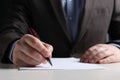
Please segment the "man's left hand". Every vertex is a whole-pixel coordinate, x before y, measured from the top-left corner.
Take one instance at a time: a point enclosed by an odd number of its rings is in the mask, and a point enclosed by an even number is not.
[[[115,46],[114,46],[111,44],[97,44],[97,45],[90,47],[80,59],[81,62],[92,63],[98,63],[102,64],[111,63],[120,62],[120,49]]]

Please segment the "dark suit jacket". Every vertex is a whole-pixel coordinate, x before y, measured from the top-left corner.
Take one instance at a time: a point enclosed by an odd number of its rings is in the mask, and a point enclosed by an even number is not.
[[[12,43],[17,39],[21,38],[23,34],[25,34],[29,33],[28,27],[33,27],[39,35],[41,40],[52,45],[54,47],[53,56],[54,57],[64,57],[75,56],[80,57],[84,52],[86,50],[90,47],[96,44],[101,43],[106,43],[106,36],[108,32],[111,38],[111,42],[118,42],[119,44],[120,36],[120,0],[86,0],[85,4],[84,15],[81,21],[79,21],[79,27],[80,25],[79,32],[77,38],[73,43],[70,36],[69,28],[68,30],[67,20],[63,11],[62,6],[60,2],[60,0],[14,0],[14,4],[11,9],[8,10],[9,14],[3,19],[3,23],[0,29],[0,59],[3,59],[4,62],[9,62],[8,58],[7,57],[9,51]]]

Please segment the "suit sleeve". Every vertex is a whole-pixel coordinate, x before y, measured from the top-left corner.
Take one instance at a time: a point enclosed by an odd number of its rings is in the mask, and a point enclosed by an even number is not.
[[[109,30],[110,42],[108,43],[115,43],[120,45],[120,0],[115,0],[115,4],[112,18]]]
[[[16,41],[16,40],[21,38],[24,34],[28,33],[28,29],[30,21],[30,15],[29,17],[30,12],[28,12],[28,10],[26,6],[26,2],[24,2],[28,0],[12,0],[12,1],[7,8],[4,17],[2,17],[0,24],[0,61],[4,63],[10,63],[9,57],[9,53],[13,42]]]

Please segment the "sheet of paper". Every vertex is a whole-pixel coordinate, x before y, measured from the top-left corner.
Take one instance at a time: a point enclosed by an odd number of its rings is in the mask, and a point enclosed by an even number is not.
[[[23,70],[37,69],[56,69],[69,70],[76,70],[89,69],[105,69],[105,68],[99,65],[95,64],[83,63],[79,62],[79,59],[77,58],[52,58],[51,60],[53,65],[52,67],[49,63],[45,64],[42,64],[38,65],[35,67],[21,67],[18,69]]]

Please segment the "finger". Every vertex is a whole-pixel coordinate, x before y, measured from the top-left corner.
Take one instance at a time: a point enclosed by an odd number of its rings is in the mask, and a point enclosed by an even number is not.
[[[87,57],[89,54],[89,52],[87,50],[84,55],[80,58],[80,62],[86,62],[87,64],[88,60]]]
[[[104,47],[97,45],[93,51],[91,51],[91,54],[93,54],[89,56],[91,56],[89,59],[90,64],[91,63],[95,63],[100,59],[105,57],[106,55],[105,56],[105,51],[106,49]]]
[[[113,55],[115,54],[112,55],[107,57],[99,61],[98,63],[103,64],[112,63],[116,62],[120,62],[120,59],[118,55]]]
[[[110,51],[106,49],[102,51],[100,51],[94,56],[92,61],[96,62],[95,63],[102,59],[103,59],[109,56],[113,55],[114,54]]]
[[[22,60],[20,59],[15,59],[17,60],[13,60],[13,62],[16,66],[20,67],[24,67],[29,66],[31,67],[36,65],[32,65],[28,64]]]
[[[82,57],[82,60],[80,61],[85,62],[89,62],[92,58],[95,54],[96,56],[96,46],[92,46],[94,47],[89,48]]]
[[[39,39],[31,35],[28,34],[24,36],[23,39],[26,43],[35,49],[39,52],[42,54],[40,55],[43,55],[45,57],[49,57],[50,55],[48,50],[42,43]]]
[[[91,63],[95,63],[94,60],[93,56],[94,57],[97,53],[98,54],[97,50],[96,49],[92,51],[91,52],[88,58],[88,62]]]
[[[48,44],[43,42],[43,44],[48,50],[51,55],[50,58],[52,55],[53,49],[52,45]]]
[[[23,46],[21,47],[23,48],[20,48],[22,53],[26,54],[27,56],[32,58],[34,60],[40,63],[42,63],[44,60],[45,62],[45,60],[41,54],[36,50],[27,44],[25,42]]]
[[[99,61],[98,62],[98,63],[103,64],[115,62],[112,60],[116,60],[114,58],[114,56],[110,56],[108,57],[107,57]]]
[[[94,47],[93,50],[91,50],[88,56],[88,62],[93,63],[95,63],[93,61],[93,57],[98,53],[96,49],[96,47]]]
[[[19,52],[21,52],[25,54],[26,55],[28,56],[26,57],[30,57],[34,60],[40,63],[45,62],[45,58],[44,60],[43,56],[40,55],[38,51],[37,51],[33,48],[24,42],[20,40],[16,42],[16,45],[14,50],[15,54]],[[17,48],[17,49],[16,50],[16,48]],[[19,55],[19,54],[18,53],[18,55]],[[26,58],[25,57],[25,59],[26,59]]]
[[[88,58],[88,61],[91,63],[97,63],[95,62],[99,60],[99,58],[95,56],[97,55],[101,55],[101,53],[103,53],[106,49],[106,47],[105,49],[103,44],[98,44],[94,46],[89,49],[89,50],[91,53]]]
[[[41,63],[45,64],[49,61],[46,60]]]
[[[34,66],[38,64],[38,62],[34,61],[29,57],[25,55],[23,54],[25,53],[17,52],[19,53],[14,54],[13,59],[13,63],[18,66]]]

